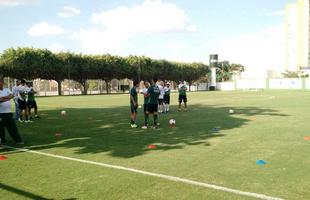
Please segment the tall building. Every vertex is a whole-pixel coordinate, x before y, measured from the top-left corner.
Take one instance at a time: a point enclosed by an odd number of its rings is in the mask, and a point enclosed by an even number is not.
[[[293,71],[299,71],[301,67],[306,67],[310,66],[310,36],[309,38],[310,32],[310,0],[298,0],[298,3],[288,4],[286,8],[286,66],[286,70]]]

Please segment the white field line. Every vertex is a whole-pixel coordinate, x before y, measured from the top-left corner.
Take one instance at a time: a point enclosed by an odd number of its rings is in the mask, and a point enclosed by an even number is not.
[[[24,152],[41,155],[60,159],[73,161],[88,164],[99,166],[107,168],[116,169],[131,172],[145,175],[164,179],[176,182],[179,182],[211,189],[239,195],[244,196],[253,197],[258,199],[267,200],[284,200],[284,199],[276,197],[269,196],[262,194],[255,193],[242,191],[225,187],[215,185],[196,181],[191,180],[183,178],[177,177],[161,174],[144,171],[120,166],[107,164],[103,163],[85,160],[74,158],[56,155],[27,149],[16,148],[8,146],[2,146],[4,147],[15,150],[16,151]]]

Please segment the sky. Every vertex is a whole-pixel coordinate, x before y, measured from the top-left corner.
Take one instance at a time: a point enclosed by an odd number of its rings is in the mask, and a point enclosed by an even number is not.
[[[54,52],[65,51],[79,52],[87,54],[100,54],[107,53],[124,56],[131,55],[144,55],[149,57],[176,61],[209,63],[209,54],[219,54],[219,59],[242,64],[246,67],[245,78],[261,78],[266,76],[266,70],[270,69],[284,72],[285,50],[285,7],[289,0],[185,0],[52,0],[0,0],[0,52],[11,47],[24,47],[47,48]]]

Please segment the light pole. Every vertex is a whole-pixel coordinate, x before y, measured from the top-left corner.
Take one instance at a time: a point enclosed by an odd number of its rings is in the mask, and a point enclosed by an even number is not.
[[[218,66],[218,55],[216,54],[211,54],[210,56],[210,60],[211,76],[211,84],[209,88],[210,91],[215,91],[216,89],[216,70]]]

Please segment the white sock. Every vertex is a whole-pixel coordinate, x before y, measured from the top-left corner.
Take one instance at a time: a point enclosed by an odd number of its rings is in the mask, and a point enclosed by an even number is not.
[[[170,105],[168,104],[166,104],[166,111],[169,112],[169,109]]]

